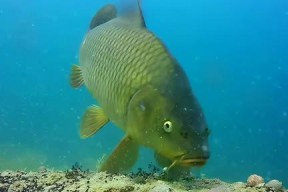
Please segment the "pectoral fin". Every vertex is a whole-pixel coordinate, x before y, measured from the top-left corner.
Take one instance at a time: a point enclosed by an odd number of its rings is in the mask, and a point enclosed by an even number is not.
[[[93,135],[102,128],[105,124],[109,122],[109,120],[105,113],[104,113],[103,109],[98,106],[94,105],[90,107],[89,107],[85,113],[83,117],[80,133],[81,138],[87,138]]]
[[[101,165],[100,170],[101,171],[105,171],[109,173],[119,173],[124,172],[132,168],[138,157],[139,145],[132,140],[129,136],[125,136],[117,147],[106,161]]]
[[[76,65],[73,65],[71,71],[70,79],[70,83],[72,87],[77,88],[81,86],[84,82],[82,74],[82,70],[81,70],[80,66]]]

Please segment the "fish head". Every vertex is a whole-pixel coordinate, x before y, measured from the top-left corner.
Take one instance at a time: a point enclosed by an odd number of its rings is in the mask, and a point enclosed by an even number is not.
[[[159,154],[172,162],[181,166],[201,166],[205,164],[209,157],[208,139],[209,131],[203,114],[198,103],[192,94],[185,94],[185,97],[171,97],[156,89],[151,86],[147,86],[136,93],[131,100],[128,107],[127,133],[138,142],[138,143],[153,149]]]
[[[208,141],[208,137],[210,132],[207,125],[204,115],[196,99],[193,95],[189,95],[176,103],[174,102],[172,108],[167,115],[166,121],[163,126],[167,129],[167,124],[171,124],[168,127],[173,127],[168,132],[166,129],[167,141],[173,144],[173,148],[178,149],[179,153],[174,153],[170,151],[173,155],[167,156],[172,162],[179,165],[188,167],[197,166],[201,166],[205,165],[210,155]],[[166,156],[165,152],[161,155]]]

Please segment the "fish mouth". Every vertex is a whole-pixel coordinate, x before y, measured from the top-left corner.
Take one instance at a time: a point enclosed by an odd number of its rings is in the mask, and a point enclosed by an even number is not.
[[[168,171],[173,167],[176,165],[179,165],[185,167],[200,167],[206,164],[207,160],[208,160],[209,156],[205,157],[192,157],[188,154],[184,154],[182,155],[176,156],[174,161],[172,162],[170,166],[165,168],[166,171]]]
[[[206,163],[208,159],[209,158],[185,158],[185,155],[183,159],[182,157],[178,162],[177,164],[188,167],[197,166],[197,167],[202,166],[204,166]]]
[[[175,166],[176,165],[180,165],[186,167],[195,167],[195,166],[199,167],[205,165],[209,157],[208,156],[206,157],[192,157],[188,154],[184,154],[182,155],[176,156],[174,161],[173,162],[169,167],[169,169]]]

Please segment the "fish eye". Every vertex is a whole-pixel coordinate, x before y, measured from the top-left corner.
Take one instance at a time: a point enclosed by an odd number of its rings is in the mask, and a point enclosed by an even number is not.
[[[163,127],[164,131],[168,133],[172,132],[173,128],[172,123],[171,121],[165,121],[163,125]]]

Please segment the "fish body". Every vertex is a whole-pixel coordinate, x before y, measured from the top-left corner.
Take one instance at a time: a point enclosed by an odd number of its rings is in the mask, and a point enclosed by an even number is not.
[[[144,28],[128,27],[121,22],[121,19],[116,19],[92,29],[86,36],[80,50],[80,63],[85,85],[97,100],[111,121],[126,131],[127,111],[129,102],[136,92],[146,85],[153,85],[155,89],[163,87],[163,82],[167,80],[167,75],[172,75],[175,67],[175,62],[170,61],[170,57],[165,48],[155,36]]]
[[[154,150],[156,160],[163,166],[171,166],[189,167],[205,164],[209,156],[208,143],[208,130],[204,115],[199,104],[190,87],[188,79],[181,67],[169,52],[161,40],[146,28],[140,5],[138,12],[117,17],[115,6],[107,5],[98,12],[90,24],[90,30],[86,35],[80,49],[79,66],[72,66],[71,83],[73,87],[80,87],[83,83],[97,100],[100,105],[89,107],[83,118],[80,133],[83,138],[92,136],[109,121],[122,129],[126,135],[115,150],[99,170],[111,172],[119,172],[129,170],[137,160],[139,147],[143,145]],[[119,158],[125,157],[125,161],[119,162]]]

